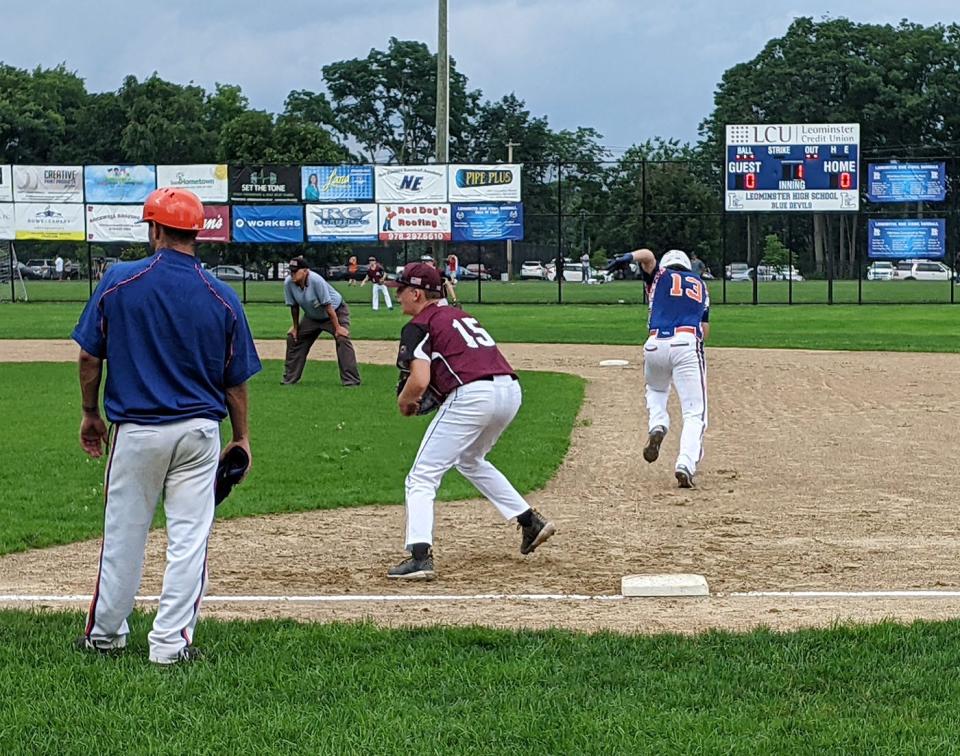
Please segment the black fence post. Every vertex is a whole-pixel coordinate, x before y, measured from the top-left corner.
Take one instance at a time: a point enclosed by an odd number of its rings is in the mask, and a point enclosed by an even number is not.
[[[241,264],[242,280],[242,301],[245,306],[247,303],[247,253],[246,247],[244,247],[241,254],[242,266]]]
[[[827,265],[828,287],[827,291],[828,297],[828,305],[832,305],[834,297],[833,287],[834,273],[834,252],[831,239],[829,242],[827,252]]]
[[[87,256],[88,278],[88,298],[92,298],[93,290],[93,275],[92,252],[92,246],[88,241],[87,246]]]
[[[557,195],[558,201],[557,209],[558,221],[558,226],[557,253],[555,270],[556,270],[558,304],[563,304],[562,291],[562,284],[564,275],[563,270],[563,252],[562,248],[563,230],[562,180],[562,161],[558,159],[557,185],[558,189]]]
[[[482,261],[482,245],[477,243],[477,299],[478,303],[482,303],[482,274],[483,270]]]
[[[727,261],[727,218],[725,206],[721,216],[721,267],[720,272],[722,280],[722,303],[727,304],[727,275],[726,271]]]
[[[11,296],[11,303],[16,303],[15,284],[15,275],[19,272],[19,268],[15,268],[14,259],[14,246],[12,242],[8,242],[8,246],[9,268],[11,272],[10,278]]]

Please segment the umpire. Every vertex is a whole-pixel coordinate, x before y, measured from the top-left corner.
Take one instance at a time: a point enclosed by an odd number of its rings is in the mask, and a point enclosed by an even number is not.
[[[287,334],[284,372],[282,383],[288,385],[297,383],[301,378],[311,347],[323,331],[334,336],[341,381],[344,386],[359,386],[361,382],[354,348],[349,336],[350,315],[348,306],[339,292],[320,275],[310,270],[303,257],[299,256],[289,262],[289,274],[284,283],[285,304],[291,308],[292,325]]]

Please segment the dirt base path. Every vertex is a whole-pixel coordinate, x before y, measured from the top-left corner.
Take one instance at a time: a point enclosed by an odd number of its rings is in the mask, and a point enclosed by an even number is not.
[[[218,521],[210,545],[210,595],[421,594],[547,593],[618,594],[623,574],[694,572],[705,575],[713,591],[960,589],[960,540],[955,509],[958,490],[950,460],[960,441],[960,398],[950,389],[960,369],[960,355],[823,352],[730,349],[708,350],[710,420],[704,464],[695,491],[678,491],[672,473],[679,427],[670,430],[659,462],[650,466],[638,455],[646,436],[640,347],[583,345],[505,345],[504,351],[517,368],[574,372],[588,379],[587,393],[566,460],[546,488],[527,497],[558,524],[560,534],[529,558],[518,554],[519,535],[483,500],[438,504],[435,549],[439,579],[432,584],[398,585],[386,579],[385,570],[401,556],[403,507],[369,507]],[[206,604],[204,614],[228,617],[291,617],[313,621],[368,619],[383,625],[483,624],[501,627],[546,627],[633,632],[694,632],[710,628],[742,629],[762,625],[783,629],[853,620],[960,617],[960,600],[756,599],[719,595],[708,599],[565,602],[262,604]],[[92,591],[100,542],[91,541],[0,558],[0,594],[87,594]],[[76,347],[69,342],[0,342],[0,361],[75,359]],[[152,534],[142,594],[159,592],[165,537]],[[396,345],[380,342],[357,342],[360,361],[392,364]],[[263,357],[282,357],[282,342],[260,342]],[[599,368],[604,358],[630,359],[629,368]],[[321,341],[315,357],[332,359],[332,344]]]

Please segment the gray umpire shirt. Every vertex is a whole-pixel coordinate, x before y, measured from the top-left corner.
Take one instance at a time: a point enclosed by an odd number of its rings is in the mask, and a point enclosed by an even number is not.
[[[312,271],[308,271],[308,278],[306,286],[302,289],[294,283],[290,277],[286,278],[284,284],[285,303],[289,306],[298,305],[305,316],[318,321],[324,321],[329,319],[326,310],[326,305],[332,305],[335,310],[340,307],[343,301],[342,296],[320,275]]]

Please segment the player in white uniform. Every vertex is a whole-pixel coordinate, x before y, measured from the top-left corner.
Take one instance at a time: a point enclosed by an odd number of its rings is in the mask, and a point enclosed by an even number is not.
[[[648,249],[642,249],[617,257],[609,267],[622,267],[632,262],[638,263],[647,288],[649,303],[649,335],[644,347],[644,365],[649,435],[643,454],[645,460],[652,463],[658,459],[660,446],[670,427],[670,419],[667,408],[671,382],[675,388],[680,401],[683,419],[679,454],[676,461],[675,474],[680,488],[692,488],[697,466],[703,455],[703,438],[707,425],[707,379],[703,345],[709,330],[709,296],[703,281],[692,272],[690,258],[681,250],[672,250],[664,254],[658,266],[654,253]]]

